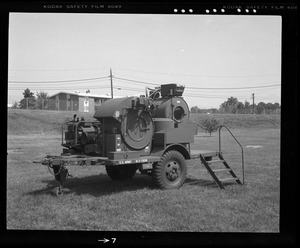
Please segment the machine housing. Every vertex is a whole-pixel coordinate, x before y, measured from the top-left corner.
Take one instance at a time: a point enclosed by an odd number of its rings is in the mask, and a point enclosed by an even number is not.
[[[74,117],[72,121],[64,122],[62,130],[62,144],[65,148],[62,153],[79,154],[85,154],[91,156],[99,156],[114,160],[153,155],[162,155],[166,148],[173,145],[181,146],[180,150],[186,150],[185,154],[189,154],[190,148],[190,143],[194,142],[194,136],[197,132],[197,124],[189,122],[189,109],[187,104],[182,97],[184,87],[173,84],[167,85],[163,85],[158,89],[152,91],[148,97],[128,97],[111,99],[103,103],[95,112],[94,117],[97,121],[80,121]]]

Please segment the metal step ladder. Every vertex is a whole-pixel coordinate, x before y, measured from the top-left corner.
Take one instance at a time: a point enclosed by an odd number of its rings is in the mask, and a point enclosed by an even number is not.
[[[213,178],[216,183],[221,189],[225,189],[223,183],[224,182],[235,182],[239,184],[244,184],[244,156],[243,147],[233,134],[226,125],[222,125],[218,128],[219,134],[219,151],[214,154],[208,153],[200,153],[200,159],[202,163],[203,163],[207,170]],[[224,128],[229,132],[241,149],[242,169],[242,183],[241,181],[233,171],[225,160],[222,154],[221,147],[221,129]],[[228,172],[230,173],[230,177],[220,179],[216,174],[217,174],[221,172]],[[224,167],[225,168],[219,169],[212,169],[211,166],[217,163],[222,163]],[[217,159],[213,160],[211,159],[214,158],[217,157]]]
[[[212,156],[208,155],[208,156],[204,154],[200,154],[200,159],[202,163],[210,174],[216,183],[221,189],[225,189],[223,182],[235,182],[239,184],[243,184],[242,183],[240,180],[230,167],[223,157],[221,152],[217,152],[215,156],[213,156],[218,158],[214,160],[208,160],[205,158],[212,158]],[[230,173],[230,177],[223,178],[219,178],[217,175],[218,173],[222,173],[220,172],[228,172]],[[218,169],[214,169],[213,170],[212,165],[216,164],[219,163],[223,164],[224,168]]]

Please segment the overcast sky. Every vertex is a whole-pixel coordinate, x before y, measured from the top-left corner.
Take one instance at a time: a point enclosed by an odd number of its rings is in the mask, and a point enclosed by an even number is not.
[[[47,91],[49,95],[62,91],[76,91],[84,92],[88,89],[95,94],[110,94],[109,68],[113,73],[114,94],[120,96],[144,94],[146,86],[153,86],[166,83],[178,83],[186,86],[184,97],[190,107],[197,105],[200,108],[217,108],[232,95],[242,102],[247,101],[252,102],[251,93],[255,93],[255,102],[280,102],[281,76],[281,20],[280,16],[181,15],[152,15],[96,14],[32,13],[10,13],[9,24],[9,45],[8,102],[20,101],[23,97],[22,93],[27,87],[33,92]]]

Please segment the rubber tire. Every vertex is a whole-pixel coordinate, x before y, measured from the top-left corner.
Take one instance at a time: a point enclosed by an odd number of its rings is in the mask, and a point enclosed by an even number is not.
[[[181,187],[184,183],[186,179],[187,171],[187,167],[185,159],[181,153],[177,151],[173,150],[171,150],[167,152],[161,157],[161,160],[153,165],[152,177],[155,185],[159,188],[164,189],[177,189]],[[178,178],[177,178],[173,181],[168,179],[167,175],[167,168],[170,163],[174,163],[180,168],[180,172]]]
[[[59,197],[59,196],[63,195],[63,191],[59,188],[61,187],[56,187],[53,189],[53,193],[57,196]]]
[[[131,179],[135,174],[137,169],[137,165],[135,164],[130,164],[126,165],[114,166],[107,165],[106,168],[107,175],[113,180],[120,180]]]

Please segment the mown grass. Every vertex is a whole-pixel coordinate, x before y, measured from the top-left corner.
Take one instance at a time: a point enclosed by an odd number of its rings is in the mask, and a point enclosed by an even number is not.
[[[37,110],[8,109],[7,127],[8,133],[13,135],[36,134],[51,134],[53,133],[60,134],[61,126],[64,121],[68,118],[71,120],[76,113],[79,118],[84,117],[86,121],[96,121],[93,117],[94,113],[90,113],[66,111]],[[197,122],[207,118],[214,117],[222,124],[227,125],[231,129],[257,129],[280,128],[280,115],[257,115],[235,114],[213,114],[209,115],[205,114],[190,114],[190,121]]]
[[[227,184],[226,190],[220,190],[197,159],[188,162],[188,174],[186,182],[180,190],[159,190],[154,187],[151,178],[138,173],[130,180],[120,182],[110,180],[106,174],[104,167],[98,166],[78,167],[80,166],[69,167],[69,171],[74,177],[69,179],[64,186],[68,191],[61,197],[54,196],[51,191],[57,183],[46,167],[39,164],[33,164],[32,161],[43,158],[45,154],[57,154],[61,153],[60,136],[55,134],[8,135],[7,185],[7,228],[19,230],[78,230],[123,231],[222,232],[279,232],[280,140],[280,129],[235,129],[234,133],[243,145],[245,154],[245,185]],[[224,132],[222,136],[224,155],[239,176],[241,176],[239,149],[232,140],[230,136]],[[195,138],[192,149],[217,149],[218,141],[216,133],[211,137],[205,133],[199,133]],[[247,145],[261,145],[261,148],[246,148]]]
[[[249,114],[208,114],[210,115],[204,114],[199,114],[191,113],[190,116],[190,121],[197,122],[205,120],[203,119],[211,118],[215,118],[219,123],[227,126],[231,129],[245,129],[243,128],[252,129],[261,129],[276,128],[280,128],[281,121],[280,116],[281,115],[259,115],[253,114],[255,115]]]
[[[66,119],[72,120],[75,113],[79,118],[84,117],[88,121],[94,121],[93,113],[87,113],[83,112],[79,113],[74,111],[63,111],[41,110],[36,110],[14,109],[8,109],[8,119],[7,126],[8,134],[15,134],[19,135],[28,134],[50,134],[55,133],[60,134],[61,126]]]

